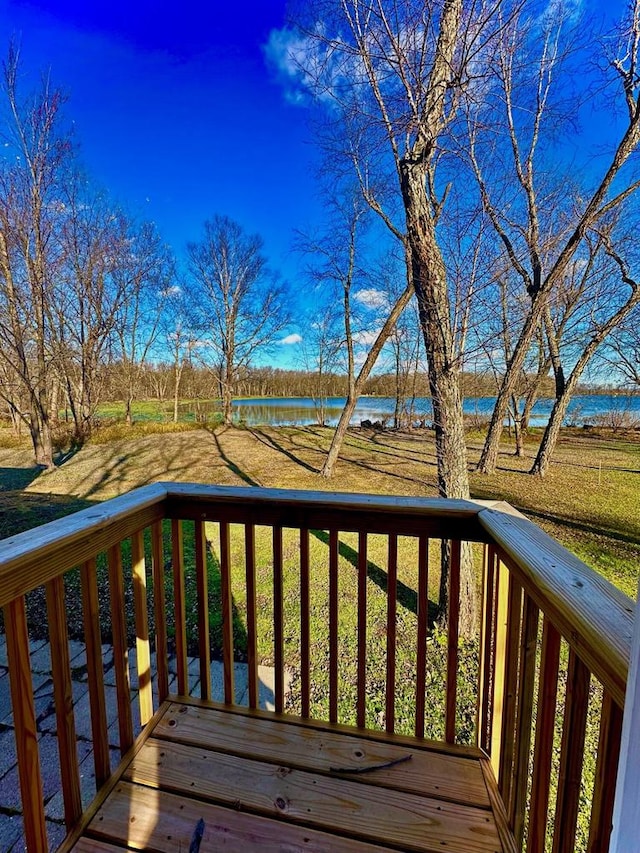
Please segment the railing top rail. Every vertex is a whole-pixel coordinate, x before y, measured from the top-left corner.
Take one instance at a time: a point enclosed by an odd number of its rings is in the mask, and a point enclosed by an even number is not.
[[[199,485],[175,483],[164,483],[167,495],[167,514],[171,517],[220,520],[310,528],[335,527],[344,531],[366,530],[370,532],[426,533],[437,537],[483,540],[487,537],[477,520],[481,505],[471,501],[369,494]]]
[[[163,516],[166,487],[162,484],[151,484],[32,529],[23,532],[0,541],[0,606],[41,585]]]
[[[629,661],[634,605],[632,601],[506,503],[308,491],[216,486],[185,483],[155,483],[0,542],[0,606],[59,575],[163,517],[209,519],[299,527],[328,525],[344,530],[390,531],[415,535],[418,531],[438,537],[494,542],[529,593],[620,705],[623,701]]]
[[[485,508],[479,514],[479,521],[499,547],[509,568],[515,570],[526,591],[570,644],[578,655],[609,692],[616,703],[622,708],[628,674],[635,603],[627,596],[534,524],[506,503]]]

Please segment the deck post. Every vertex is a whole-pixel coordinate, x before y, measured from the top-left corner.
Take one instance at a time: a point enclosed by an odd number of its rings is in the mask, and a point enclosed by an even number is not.
[[[609,853],[625,853],[636,848],[640,834],[640,769],[640,613],[636,605],[629,672],[626,690],[621,743],[613,816],[613,827],[609,849]],[[640,581],[638,594],[640,597]]]

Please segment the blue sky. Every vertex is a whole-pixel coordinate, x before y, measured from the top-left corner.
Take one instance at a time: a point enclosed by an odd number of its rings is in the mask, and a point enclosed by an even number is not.
[[[284,26],[286,0],[261,0],[257,2],[188,2],[178,7],[149,2],[36,0],[0,0],[0,51],[3,55],[12,35],[20,39],[24,76],[36,82],[39,70],[50,68],[53,82],[68,94],[66,116],[74,122],[81,159],[89,173],[135,214],[156,222],[164,238],[179,255],[188,239],[198,239],[203,221],[218,212],[239,220],[248,231],[262,234],[270,264],[295,283],[299,261],[291,250],[293,229],[312,226],[322,214],[314,182],[315,154],[305,111],[287,102],[266,63],[263,48],[272,29]]]
[[[82,0],[0,0],[0,57],[12,36],[20,41],[26,92],[42,70],[50,69],[53,83],[68,93],[67,116],[74,124],[82,162],[98,183],[107,187],[115,199],[141,218],[153,220],[179,257],[189,239],[198,239],[203,221],[220,212],[240,221],[247,231],[261,233],[269,261],[302,295],[306,291],[300,271],[303,263],[292,250],[294,229],[312,230],[324,217],[315,182],[317,155],[307,110],[300,107],[266,60],[265,49],[271,33],[285,25],[286,0],[245,0],[237,3],[199,0],[178,6],[139,0]],[[568,0],[611,21],[622,13],[625,0]],[[269,358],[282,366],[295,366],[301,357],[297,346],[279,347]],[[585,125],[588,136],[609,133],[609,123],[593,123],[587,114]],[[305,332],[293,325],[289,332]],[[575,141],[580,149],[583,135]]]

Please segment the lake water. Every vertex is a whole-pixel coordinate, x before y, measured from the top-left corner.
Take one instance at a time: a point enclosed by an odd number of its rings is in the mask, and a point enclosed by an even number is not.
[[[234,418],[243,421],[249,425],[308,425],[317,423],[315,402],[311,399],[302,397],[283,398],[259,398],[234,400]],[[580,426],[591,423],[597,423],[603,418],[628,417],[631,421],[640,422],[640,395],[605,394],[601,395],[577,395],[571,402],[564,424]],[[351,421],[352,425],[359,425],[362,420],[381,421],[386,419],[388,424],[392,424],[395,400],[389,397],[370,397],[362,396],[359,401]],[[490,417],[496,398],[465,398],[463,407],[466,414]],[[325,401],[325,423],[336,426],[345,402],[345,397],[331,397]],[[545,426],[553,405],[553,399],[540,399],[534,406],[531,421],[532,426]],[[432,417],[430,398],[417,398],[414,409],[417,418],[425,418],[429,424]]]

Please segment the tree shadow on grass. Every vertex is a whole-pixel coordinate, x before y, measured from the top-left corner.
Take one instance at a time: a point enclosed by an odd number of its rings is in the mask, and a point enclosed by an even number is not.
[[[41,474],[43,469],[39,466],[34,466],[30,467],[20,467],[16,468],[6,467],[0,467],[0,492],[15,491],[24,489],[32,483]]]
[[[215,430],[207,428],[207,430],[211,435],[215,444],[220,457],[226,465],[228,469],[242,480],[249,485],[258,487],[262,484],[253,478],[233,461],[224,451]]]
[[[272,436],[258,429],[250,429],[249,431],[258,441],[271,448],[281,453],[295,463],[305,469],[313,473],[319,473],[319,469],[310,464],[286,448]]]
[[[417,591],[398,580],[396,598],[397,602],[407,610],[417,616],[418,608],[418,596]],[[388,575],[386,571],[371,561],[367,559],[367,576],[373,582],[387,595],[388,589]],[[358,552],[345,543],[339,540],[338,547],[339,555],[348,562],[356,569],[358,568]],[[439,619],[440,612],[436,603],[428,600],[428,625],[431,631]],[[319,541],[328,546],[329,542],[329,535],[326,531],[312,530],[311,532]]]

